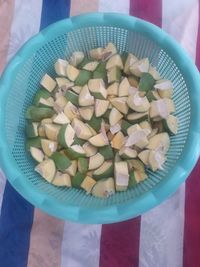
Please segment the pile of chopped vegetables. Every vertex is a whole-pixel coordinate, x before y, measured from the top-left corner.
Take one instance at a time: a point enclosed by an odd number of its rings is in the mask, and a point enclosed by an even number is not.
[[[166,154],[170,145],[169,135],[176,135],[178,126],[176,117],[172,115],[175,111],[175,106],[172,99],[173,87],[171,80],[162,79],[156,68],[150,65],[148,58],[138,59],[135,55],[128,53],[119,54],[114,44],[109,43],[105,48],[96,48],[89,51],[89,57],[80,51],[74,52],[68,60],[58,59],[55,65],[56,78],[54,79],[47,74],[44,75],[40,83],[42,87],[36,93],[33,100],[33,105],[29,106],[26,112],[26,131],[27,139],[26,146],[37,163],[35,170],[47,181],[56,186],[80,188],[97,197],[107,197],[118,191],[123,191],[135,186],[148,177],[145,170],[149,168],[153,171],[161,170],[166,158]]]

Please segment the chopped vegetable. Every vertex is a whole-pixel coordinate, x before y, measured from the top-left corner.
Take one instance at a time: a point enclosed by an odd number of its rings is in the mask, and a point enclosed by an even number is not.
[[[55,73],[56,71],[57,75],[62,76],[66,76],[66,68],[69,63],[68,62],[68,61],[62,59],[58,59],[55,64],[54,66],[55,70]]]
[[[93,175],[94,179],[98,180],[100,179],[109,177],[113,175],[114,168],[113,163],[112,161],[105,161],[100,167],[95,170],[94,169]]]
[[[76,68],[73,66],[69,64],[68,64],[66,68],[66,75],[70,81],[74,81],[76,80],[78,76],[80,71]]]
[[[97,152],[97,147],[94,146],[88,142],[87,142],[85,143],[84,143],[82,147],[83,147],[84,151],[85,151],[86,157],[90,157],[96,154]],[[104,156],[104,158],[106,157],[102,154],[104,153],[100,153]]]
[[[32,122],[28,122],[26,125],[26,135],[28,138],[37,137],[38,135],[38,129],[39,123]]]
[[[72,185],[72,187],[76,188],[80,188],[81,184],[83,181],[85,177],[85,174],[79,172],[75,172],[77,173],[72,177],[71,181]]]
[[[54,65],[56,77],[45,74],[42,78],[40,83],[42,87],[35,94],[32,105],[27,108],[25,115],[27,122],[25,129],[27,139],[26,148],[37,163],[35,170],[47,181],[55,186],[72,187],[85,190],[87,194],[91,193],[95,197],[106,198],[119,191],[125,191],[136,186],[149,177],[146,172],[147,168],[156,171],[165,168],[166,154],[170,146],[170,136],[178,133],[178,120],[174,113],[176,109],[173,99],[173,93],[174,89],[172,81],[163,78],[157,69],[151,65],[148,58],[138,59],[134,54],[126,52],[120,53],[115,45],[111,42],[105,47],[98,47],[88,51],[89,57],[81,51],[74,51],[68,59],[58,59]]]
[[[153,89],[153,84],[154,86],[155,81],[152,75],[148,73],[142,73],[142,74],[139,84],[139,90],[142,91],[148,92],[149,91]]]
[[[118,94],[119,97],[128,96],[129,92],[130,85],[128,79],[125,77],[120,83],[119,85]]]
[[[49,159],[48,159],[46,160],[45,160],[40,163],[35,167],[35,171],[39,173],[43,178],[49,182],[53,182],[52,181],[55,175],[56,171],[56,167],[53,160]]]
[[[107,100],[96,99],[95,102],[95,113],[96,117],[101,117],[107,110],[109,105],[109,101]]]
[[[111,83],[107,89],[107,93],[109,97],[109,95],[116,96],[118,95],[119,82],[113,82],[112,85]]]
[[[56,166],[57,170],[62,171],[64,172],[71,164],[71,162],[67,156],[60,152],[54,152],[51,156],[51,160],[52,158]]]
[[[106,99],[107,97],[107,90],[106,92],[104,81],[101,79],[90,79],[88,83],[88,87],[90,91],[93,96],[99,99]]]
[[[115,97],[110,99],[110,103],[120,112],[124,114],[127,114],[128,112],[127,97]]]
[[[51,108],[39,107],[33,106],[29,106],[27,110],[26,111],[26,119],[30,120],[34,122],[38,122],[45,118],[46,118],[50,117],[54,115],[54,110]]]
[[[93,187],[96,183],[96,182],[92,177],[88,176],[87,175],[83,181],[80,186],[88,193],[90,193]]]
[[[78,171],[81,173],[86,173],[88,170],[89,162],[88,164],[88,159],[84,158],[79,158],[78,161]]]
[[[57,172],[54,179],[53,178],[52,184],[56,186],[62,186],[71,187],[71,178],[67,173],[63,173],[58,171]]]
[[[100,133],[92,137],[88,140],[91,144],[97,147],[102,147],[108,145],[108,139],[102,134],[104,133]]]
[[[98,153],[94,155],[89,158],[89,165],[88,169],[91,170],[96,169],[102,165],[104,161],[104,157],[99,153]]]
[[[30,152],[33,158],[38,162],[42,162],[44,158],[44,155],[42,151],[38,148],[34,147],[30,147]]]
[[[115,178],[116,190],[119,191],[125,191],[127,189],[129,181],[129,175],[128,166],[127,162],[123,161],[119,161],[121,162],[115,162],[114,166]]]
[[[74,142],[75,135],[75,131],[70,124],[66,124],[68,125],[64,125],[60,128],[58,136],[58,141],[61,146],[65,148],[70,147]]]
[[[57,141],[57,137],[60,129],[60,126],[55,124],[46,124],[44,125],[45,133],[46,137],[50,140],[55,141]]]
[[[90,121],[94,113],[94,106],[86,106],[88,107],[83,107],[79,108],[79,112],[82,118],[87,121]]]
[[[105,198],[109,197],[115,193],[114,180],[112,177],[109,177],[109,178],[101,180],[96,183],[92,189],[92,195],[96,197]]]
[[[57,142],[46,139],[41,139],[41,146],[43,151],[47,156],[51,156],[57,149],[58,145]]]
[[[47,91],[52,92],[56,86],[56,81],[53,79],[47,74],[45,74],[42,79],[40,83]]]

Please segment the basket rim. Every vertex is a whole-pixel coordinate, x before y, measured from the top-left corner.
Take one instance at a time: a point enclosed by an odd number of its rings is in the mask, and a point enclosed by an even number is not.
[[[196,67],[190,58],[184,50],[175,40],[162,30],[156,26],[143,20],[127,15],[116,13],[86,13],[86,14],[73,17],[56,22],[40,32],[26,42],[9,63],[3,73],[0,82],[0,125],[1,129],[0,138],[0,165],[5,173],[9,181],[16,190],[27,200],[35,206],[41,209],[51,215],[63,219],[69,219],[81,223],[109,223],[123,221],[140,215],[159,204],[170,195],[176,191],[181,183],[184,182],[192,170],[200,155],[200,106],[198,103],[200,76]],[[96,210],[70,205],[66,206],[48,195],[38,192],[33,185],[28,179],[24,179],[24,175],[20,171],[6,144],[6,134],[4,125],[5,119],[5,105],[12,83],[11,77],[15,77],[28,56],[32,55],[41,45],[45,44],[46,40],[52,38],[52,32],[64,33],[81,28],[96,26],[111,26],[118,27],[144,34],[153,41],[157,43],[174,61],[184,77],[188,89],[189,87],[191,106],[191,118],[188,136],[183,151],[174,168],[168,174],[166,178],[161,181],[151,190],[136,198],[119,205],[114,205]]]

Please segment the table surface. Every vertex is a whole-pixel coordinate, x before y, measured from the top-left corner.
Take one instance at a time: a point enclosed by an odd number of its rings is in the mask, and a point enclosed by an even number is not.
[[[124,222],[107,225],[83,225],[66,221],[62,221],[52,217],[35,208],[24,200],[8,183],[2,171],[0,173],[0,267],[124,267],[200,267],[200,261],[200,168],[200,163],[198,163],[186,183],[181,185],[177,192],[159,206],[139,217]],[[200,51],[199,0],[193,0],[103,0],[70,0],[41,0],[0,0],[0,72],[2,72],[5,66],[26,40],[48,25],[60,19],[79,14],[92,11],[111,12],[118,12],[142,18],[161,27],[175,38],[188,53],[200,69]]]

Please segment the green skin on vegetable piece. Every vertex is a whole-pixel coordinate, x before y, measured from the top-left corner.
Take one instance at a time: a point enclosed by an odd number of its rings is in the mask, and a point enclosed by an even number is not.
[[[92,77],[92,73],[90,71],[84,70],[80,70],[79,74],[75,81],[75,85],[78,86],[84,86]]]
[[[37,122],[41,121],[42,119],[52,117],[55,113],[55,111],[51,108],[38,107],[34,106],[30,106],[26,111],[26,116],[25,114],[26,119],[27,119]]]
[[[147,92],[153,89],[153,85],[155,84],[155,81],[151,74],[147,73],[143,73],[140,79],[139,84],[139,90],[142,91]]]
[[[46,99],[50,97],[51,97],[51,93],[44,89],[39,89],[41,90],[37,91],[35,95],[33,100],[33,104],[37,106],[39,103],[40,98],[42,98]]]
[[[52,156],[51,155],[51,159],[53,159],[57,169],[61,171],[65,171],[71,164],[71,162],[67,156],[59,152],[54,152]]]
[[[108,146],[100,147],[99,149],[99,153],[103,156],[105,160],[109,160],[114,158],[114,153],[112,148],[109,144]]]
[[[136,180],[135,179],[134,170],[131,170],[129,174],[129,181],[128,188],[132,188],[136,186],[137,184]]]
[[[30,150],[30,146],[31,147],[41,148],[41,137],[34,137],[36,138],[31,138],[27,139],[26,144],[26,150]]]
[[[95,115],[93,115],[90,121],[87,122],[89,125],[90,126],[96,131],[98,132],[100,130],[101,126],[102,118],[99,117],[98,119]]]
[[[77,94],[74,92],[70,90],[68,90],[65,95],[66,99],[76,106],[80,105],[79,104],[78,98],[79,98]]]
[[[76,188],[80,189],[81,188],[81,184],[85,178],[86,175],[82,173],[78,172],[77,172],[73,178],[72,176],[72,181],[71,179],[72,185],[75,189]]]

